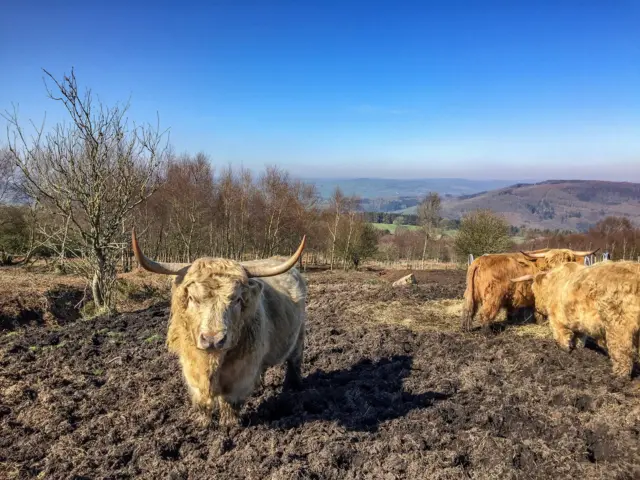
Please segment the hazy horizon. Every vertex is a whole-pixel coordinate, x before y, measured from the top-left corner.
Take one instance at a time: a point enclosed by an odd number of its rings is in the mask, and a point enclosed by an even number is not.
[[[457,180],[480,181],[484,182],[495,181],[521,183],[534,183],[563,180],[568,181],[604,181],[619,182],[640,183],[640,176],[634,171],[630,174],[624,173],[619,176],[599,171],[591,175],[587,173],[580,174],[576,171],[567,170],[565,175],[552,175],[553,171],[549,170],[550,175],[540,174],[536,177],[528,177],[515,175],[462,175],[427,175],[420,175],[419,171],[408,173],[404,176],[393,171],[388,175],[368,175],[364,176],[355,174],[350,175],[346,174],[327,175],[325,171],[317,174],[299,173],[294,169],[286,169],[290,174],[302,180],[369,180],[379,180],[418,181],[431,180]],[[629,168],[640,168],[640,159],[638,166],[628,167]],[[279,166],[284,167],[281,163]]]
[[[18,103],[22,120],[40,122],[46,112],[48,126],[65,118],[59,105],[47,99],[42,81],[44,67],[59,78],[73,67],[82,87],[89,87],[106,103],[131,100],[130,120],[154,123],[158,112],[162,127],[169,128],[176,153],[206,151],[215,165],[241,165],[256,171],[275,163],[296,176],[320,177],[512,179],[529,178],[640,181],[640,4],[631,2],[603,2],[508,4],[494,0],[482,2],[383,2],[365,7],[359,2],[296,3],[286,0],[263,2],[244,0],[240,2],[188,2],[162,8],[143,2],[111,2],[107,4],[57,5],[41,1],[9,3],[0,18],[1,71],[0,112]],[[0,144],[4,143],[5,121],[0,118]]]

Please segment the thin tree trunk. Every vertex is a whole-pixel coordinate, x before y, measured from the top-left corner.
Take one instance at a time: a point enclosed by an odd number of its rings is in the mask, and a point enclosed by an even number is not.
[[[334,225],[334,229],[332,233],[332,243],[330,261],[330,271],[334,270],[333,269],[335,254],[335,250],[337,238],[337,231],[339,223],[340,217],[339,213],[337,211]]]
[[[425,265],[425,258],[427,245],[428,237],[426,233],[425,234],[425,238],[423,246],[422,257],[421,265],[421,269],[424,269]]]
[[[347,260],[349,255],[349,251],[352,234],[353,226],[353,213],[351,213],[349,217],[349,231],[347,239],[347,245],[346,243],[345,253],[343,261],[343,267],[346,272],[347,268]]]

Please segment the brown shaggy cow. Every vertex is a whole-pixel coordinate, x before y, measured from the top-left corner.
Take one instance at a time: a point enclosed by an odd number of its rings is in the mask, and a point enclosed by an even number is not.
[[[201,407],[208,419],[217,405],[221,424],[237,424],[240,409],[268,367],[286,362],[285,386],[296,386],[300,383],[304,344],[306,282],[294,266],[301,255],[305,244],[305,237],[296,252],[288,259],[275,258],[241,263],[221,258],[199,258],[191,264],[156,263],[143,255],[133,231],[132,237],[133,251],[142,268],[157,273],[175,276],[172,286],[171,314],[167,338],[168,349],[178,355],[194,406]]]
[[[512,315],[518,308],[534,307],[534,299],[529,285],[523,283],[514,285],[509,281],[514,278],[547,270],[567,262],[584,262],[584,257],[595,253],[597,249],[593,251],[575,251],[567,249],[547,249],[537,251],[483,255],[474,260],[467,270],[462,323],[462,330],[470,331],[476,312],[480,315],[481,325],[486,328],[492,323],[502,307],[506,308],[508,315]]]
[[[513,282],[522,284],[531,283],[537,310],[548,317],[553,336],[560,347],[570,352],[575,347],[577,335],[587,335],[597,340],[601,340],[600,345],[605,345],[612,361],[614,374],[623,377],[630,377],[640,341],[640,266],[633,262],[603,262],[592,266],[587,267],[576,264],[566,264],[548,271],[513,279]]]

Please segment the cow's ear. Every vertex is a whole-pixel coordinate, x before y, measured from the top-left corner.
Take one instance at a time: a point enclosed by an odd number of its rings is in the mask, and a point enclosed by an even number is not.
[[[257,298],[261,295],[263,288],[263,283],[256,279],[250,278],[246,285],[243,285],[241,298],[243,306],[246,307],[255,304]]]

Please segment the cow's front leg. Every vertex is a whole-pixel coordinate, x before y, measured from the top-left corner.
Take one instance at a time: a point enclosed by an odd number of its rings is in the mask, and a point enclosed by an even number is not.
[[[244,404],[253,391],[257,382],[259,381],[259,374],[260,370],[257,369],[235,384],[233,390],[229,391],[225,394],[219,396],[220,425],[232,426],[238,425],[240,417],[240,412]]]
[[[219,370],[217,379],[219,398],[220,423],[223,425],[237,425],[239,421],[239,414],[242,407],[246,400],[253,392],[262,371],[262,367],[258,358],[249,359],[245,358],[240,361],[227,363]]]
[[[304,329],[302,329],[299,334],[296,344],[288,359],[286,361],[286,371],[284,383],[284,388],[291,389],[298,389],[301,387],[302,383],[301,369],[303,360],[304,350]]]
[[[546,316],[539,312],[534,310],[534,319],[536,324],[541,325],[545,324],[548,320]]]
[[[496,297],[496,298],[485,299],[482,304],[478,312],[479,319],[480,317],[481,330],[485,335],[489,335],[493,333],[492,325],[496,317],[500,310],[501,306],[501,302],[500,298]]]
[[[242,408],[244,402],[236,400],[237,401],[229,401],[223,397],[219,397],[219,421],[220,425],[225,426],[235,426],[239,424],[240,416],[240,412]]]
[[[583,348],[586,346],[587,339],[588,337],[585,333],[580,333],[575,335],[575,343],[576,347]]]
[[[614,374],[619,377],[625,378],[629,378],[632,374],[635,357],[637,356],[636,332],[630,332],[623,328],[613,328],[607,332],[607,339],[606,339],[611,360]]]
[[[559,347],[563,350],[567,352],[571,352],[575,347],[574,332],[569,329],[557,319],[556,315],[551,314],[549,317],[549,321],[550,327],[552,331],[553,337]]]

